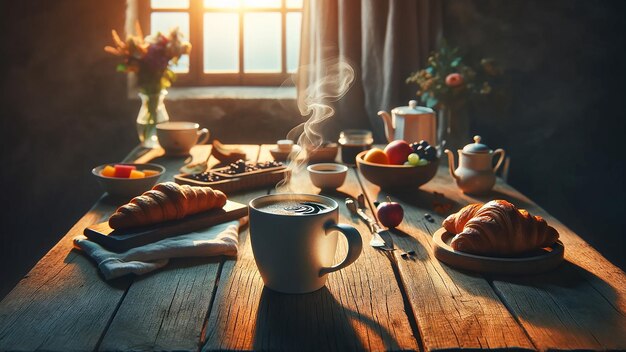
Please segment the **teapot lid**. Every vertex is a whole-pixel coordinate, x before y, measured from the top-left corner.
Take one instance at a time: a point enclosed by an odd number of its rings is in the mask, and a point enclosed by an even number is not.
[[[417,106],[417,101],[415,100],[411,100],[408,102],[408,106],[403,106],[394,108],[392,111],[393,114],[400,115],[408,115],[421,114],[431,113],[435,112],[431,109],[427,107]]]
[[[491,152],[491,149],[487,146],[486,145],[481,143],[481,136],[477,135],[473,137],[474,143],[467,144],[463,149],[464,154],[465,153],[487,153]]]

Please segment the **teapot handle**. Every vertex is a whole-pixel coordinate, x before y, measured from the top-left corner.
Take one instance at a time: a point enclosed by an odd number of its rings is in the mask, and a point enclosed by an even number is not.
[[[496,149],[493,153],[493,155],[500,154],[499,160],[498,161],[493,169],[494,173],[497,172],[505,158],[505,152],[504,150],[499,148],[500,149]]]

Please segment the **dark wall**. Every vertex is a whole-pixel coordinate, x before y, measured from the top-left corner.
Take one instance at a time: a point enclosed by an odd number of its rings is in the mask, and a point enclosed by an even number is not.
[[[505,87],[512,100],[502,106],[475,106],[472,112],[472,125],[474,133],[480,133],[491,147],[504,147],[512,158],[509,182],[565,223],[622,268],[626,267],[624,231],[624,163],[622,155],[626,115],[626,20],[626,1],[519,0],[507,1],[483,0],[447,0],[445,4],[445,35],[451,43],[463,48],[470,61],[478,62],[482,56],[490,56],[500,61],[508,79]]]
[[[473,126],[492,147],[505,147],[513,158],[510,181],[603,251],[608,257],[624,266],[622,230],[624,206],[623,171],[619,145],[624,130],[624,48],[623,1],[467,1],[449,0],[444,2],[447,35],[452,42],[471,50],[470,60],[488,54],[501,61],[510,79],[511,103],[504,109],[482,108],[474,111]],[[122,0],[105,1],[1,1],[1,17],[3,58],[0,103],[0,179],[3,189],[0,210],[0,297],[4,295],[100,196],[101,191],[90,175],[90,169],[98,164],[120,160],[136,143],[134,122],[139,106],[138,100],[127,100],[126,77],[114,72],[115,61],[102,50],[110,41],[110,28],[123,29],[126,2]],[[214,136],[226,142],[270,142],[284,136],[286,131],[301,120],[290,102],[221,100],[202,103],[174,101],[166,103],[173,120],[199,120],[212,130]]]
[[[2,1],[1,22],[5,35],[1,36],[3,50],[0,107],[0,180],[4,188],[0,210],[0,298],[4,295],[67,231],[93,204],[102,193],[90,172],[93,167],[103,163],[119,161],[138,143],[135,130],[135,121],[140,104],[139,99],[127,99],[127,76],[115,72],[116,59],[103,51],[103,46],[111,43],[111,29],[124,30],[126,0],[102,1],[40,1]],[[174,100],[165,102],[171,119],[196,121],[210,129],[213,137],[227,143],[267,143],[284,138],[289,129],[302,121],[293,100],[222,100]]]

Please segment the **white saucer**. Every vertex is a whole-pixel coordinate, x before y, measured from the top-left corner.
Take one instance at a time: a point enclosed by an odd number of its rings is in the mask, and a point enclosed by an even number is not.
[[[477,255],[454,250],[449,244],[454,235],[448,232],[442,227],[433,234],[433,248],[435,257],[439,260],[453,267],[483,273],[523,275],[528,274],[534,274],[551,270],[560,264],[564,256],[564,245],[559,241],[548,247],[540,249],[525,256],[515,257],[493,257]]]

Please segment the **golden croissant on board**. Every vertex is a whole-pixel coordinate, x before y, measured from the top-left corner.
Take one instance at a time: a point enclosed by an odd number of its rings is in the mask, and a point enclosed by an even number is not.
[[[514,255],[545,247],[555,243],[559,236],[558,232],[539,216],[532,216],[526,210],[517,208],[506,200],[494,200],[484,204],[471,204],[463,208],[458,212],[447,217],[443,223],[443,227],[449,232],[455,235],[449,245],[455,250],[482,255],[505,256]]]
[[[173,182],[158,183],[150,190],[134,198],[128,203],[119,207],[109,219],[109,226],[114,229],[124,229],[178,219],[207,210],[222,208],[226,203],[227,197],[223,192],[207,187],[200,187],[184,185],[179,185]]]

